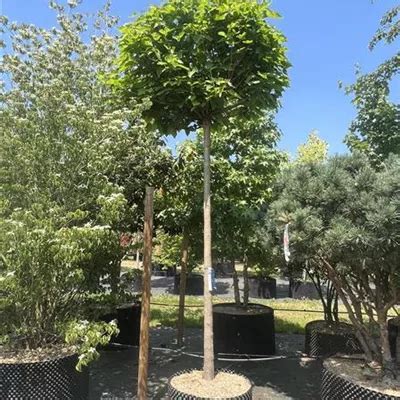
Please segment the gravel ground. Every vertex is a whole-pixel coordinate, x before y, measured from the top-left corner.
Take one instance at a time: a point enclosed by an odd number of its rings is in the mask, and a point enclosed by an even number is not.
[[[277,355],[266,360],[216,360],[216,368],[227,368],[244,374],[253,381],[255,386],[253,391],[255,400],[284,400],[291,399],[300,400],[319,399],[320,376],[321,366],[320,361],[304,357],[302,351],[304,344],[304,337],[300,335],[294,335],[276,334]],[[171,328],[156,328],[151,330],[151,345],[149,375],[149,399],[167,399],[165,394],[168,378],[176,372],[192,368],[201,368],[202,331],[198,329],[190,329],[186,330],[185,348],[181,351],[177,350],[174,342],[175,330]],[[120,349],[103,351],[100,359],[91,365],[90,400],[111,400],[134,399],[136,391],[138,348]]]

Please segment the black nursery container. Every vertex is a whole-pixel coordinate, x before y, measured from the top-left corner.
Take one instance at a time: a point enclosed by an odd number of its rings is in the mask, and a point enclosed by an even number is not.
[[[330,371],[324,364],[322,373],[321,394],[321,400],[400,400],[400,397],[388,395],[373,390],[362,386]]]
[[[89,376],[88,369],[84,368],[80,373],[75,368],[79,357],[75,354],[39,362],[0,364],[0,396],[1,400],[50,399],[77,400],[84,400],[88,399],[89,387]]]
[[[249,304],[247,308],[230,303],[222,303],[213,306],[214,331],[214,344],[216,353],[252,355],[270,355],[275,354],[275,341],[274,318],[274,313],[272,308],[259,304]]]
[[[115,319],[117,320],[117,325],[119,329],[119,334],[111,339],[111,343],[115,343],[124,345],[139,346],[140,330],[141,308],[141,302],[136,303],[131,303],[123,305],[117,308],[116,312],[104,315],[100,318],[102,321],[109,322]]]
[[[335,322],[329,325],[326,321],[320,320],[308,322],[305,327],[305,353],[313,357],[324,357],[331,356],[338,353],[347,354],[357,354],[363,352],[358,340],[352,330],[352,325],[342,322]],[[326,328],[330,327],[330,333]]]
[[[177,389],[173,386],[171,382],[173,378],[182,374],[191,372],[191,370],[184,370],[186,371],[181,371],[173,375],[168,381],[168,399],[173,400],[211,400],[215,399],[218,400],[222,400],[220,397],[210,398],[205,398],[192,395],[182,392]],[[223,400],[252,400],[252,394],[253,384],[247,377],[246,379],[250,382],[250,387],[248,391],[240,395],[234,397],[224,398]],[[243,375],[237,373],[229,370],[223,369],[219,371],[233,374],[243,376]]]
[[[305,281],[298,280],[290,282],[289,291],[289,297],[296,299],[313,299],[315,300],[320,298],[318,293],[315,287],[314,283]]]
[[[204,293],[204,279],[202,275],[198,274],[190,274],[188,275],[187,276],[186,285],[186,289],[185,291],[186,295],[203,295]],[[180,288],[180,274],[176,274],[174,277],[174,294],[179,294]]]
[[[397,359],[397,344],[399,332],[400,319],[398,318],[393,318],[388,320],[388,329],[389,343],[391,355],[393,359]]]
[[[253,277],[255,278],[249,278],[249,297],[254,298],[262,298],[266,299],[271,298],[277,298],[277,286],[276,279],[270,277],[264,278],[259,278]]]

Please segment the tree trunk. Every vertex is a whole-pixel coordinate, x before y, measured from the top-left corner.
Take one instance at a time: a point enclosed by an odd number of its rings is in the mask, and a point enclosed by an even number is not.
[[[243,276],[243,280],[244,284],[243,289],[243,304],[246,308],[248,306],[249,294],[249,288],[248,269],[249,265],[248,264],[248,259],[246,255],[244,259]]]
[[[204,293],[204,355],[203,378],[206,380],[214,380],[214,354],[213,331],[212,296],[212,287],[209,285],[212,266],[211,230],[211,198],[210,183],[211,179],[210,162],[210,149],[211,145],[210,124],[209,120],[203,121],[204,141],[204,201],[203,205],[204,213]]]
[[[142,302],[141,307],[140,343],[139,354],[138,379],[138,389],[137,394],[138,400],[146,400],[147,398],[148,355],[149,351],[149,331],[150,307],[151,285],[150,286],[151,274],[152,240],[153,236],[153,197],[154,189],[150,187],[146,187],[145,209],[144,224],[144,240],[143,263],[143,291],[141,299]]]
[[[390,349],[388,332],[387,325],[387,313],[378,310],[377,314],[380,333],[381,350],[382,362],[383,371],[384,375],[388,375],[391,378],[396,378],[396,366],[394,360],[392,360]]]
[[[183,347],[184,323],[184,317],[185,297],[187,274],[187,268],[189,249],[189,237],[188,232],[185,227],[183,230],[183,235],[181,253],[180,268],[181,266],[180,279],[179,307],[178,315],[177,330],[177,343],[179,347]]]
[[[232,257],[231,266],[232,264],[233,272],[233,281],[234,295],[235,303],[238,307],[241,303],[240,298],[239,284],[239,280],[236,268],[235,263],[234,257]]]

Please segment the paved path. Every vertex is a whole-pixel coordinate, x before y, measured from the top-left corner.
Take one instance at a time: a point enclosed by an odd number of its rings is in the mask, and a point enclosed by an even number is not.
[[[301,352],[303,347],[303,335],[292,335],[276,334],[277,354],[284,358],[264,361],[216,361],[216,368],[228,368],[243,373],[253,381],[255,386],[253,400],[289,400],[315,400],[319,398],[320,373],[320,361],[303,357]],[[186,330],[185,348],[183,352],[176,349],[174,344],[175,330],[171,328],[156,328],[151,330],[151,348],[149,378],[149,399],[162,400],[166,399],[166,388],[168,377],[181,370],[192,368],[201,368],[202,362],[200,356],[202,344],[202,331],[198,329],[190,329]],[[93,363],[91,367],[90,400],[126,400],[134,399],[136,391],[137,363],[138,351],[135,347],[130,349],[103,351],[99,360]]]

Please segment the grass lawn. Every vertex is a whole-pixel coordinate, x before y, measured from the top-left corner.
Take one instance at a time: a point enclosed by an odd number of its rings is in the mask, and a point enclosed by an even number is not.
[[[304,333],[304,327],[310,321],[319,319],[323,319],[323,313],[321,303],[317,300],[273,299],[269,300],[257,299],[254,302],[270,306],[274,309],[276,333]],[[177,319],[179,298],[177,295],[161,295],[152,297],[151,314],[151,327],[160,326],[175,327]],[[202,308],[189,307],[185,309],[185,327],[198,328],[202,327],[203,321]],[[200,296],[186,296],[186,306],[202,306],[204,299]],[[227,302],[231,302],[234,300],[215,296],[214,303]],[[341,317],[346,321],[348,316],[342,313]],[[153,303],[159,303],[168,304],[168,306],[162,306]],[[278,309],[290,309],[294,311],[284,311]],[[317,311],[315,312],[303,312],[303,310]],[[344,307],[339,310],[344,312]]]

